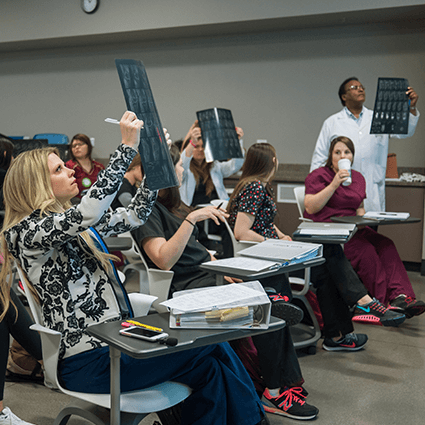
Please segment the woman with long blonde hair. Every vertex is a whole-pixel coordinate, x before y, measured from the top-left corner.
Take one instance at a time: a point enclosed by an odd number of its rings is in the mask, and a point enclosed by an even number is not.
[[[9,305],[9,287],[6,278],[12,260],[23,270],[30,287],[40,302],[45,327],[61,332],[58,373],[66,389],[76,391],[106,393],[110,391],[110,363],[108,346],[87,334],[85,329],[90,325],[112,320],[121,320],[131,316],[131,309],[124,288],[113,287],[114,280],[109,263],[110,256],[96,248],[95,239],[97,235],[108,236],[133,230],[145,223],[158,195],[143,182],[128,206],[109,213],[110,205],[116,195],[128,166],[136,154],[142,125],[134,113],[126,111],[120,122],[122,142],[113,155],[107,168],[101,172],[79,205],[71,206],[70,201],[78,192],[74,171],[67,168],[53,149],[36,150],[21,154],[12,164],[5,179],[4,192],[6,212],[2,246],[6,264],[1,273],[1,302],[3,306]],[[121,391],[141,389],[172,380],[188,385],[193,391],[182,406],[181,424],[214,425],[243,423],[249,425],[268,423],[253,385],[242,364],[227,344],[218,344],[175,353],[155,358],[140,360],[122,354],[121,359]]]

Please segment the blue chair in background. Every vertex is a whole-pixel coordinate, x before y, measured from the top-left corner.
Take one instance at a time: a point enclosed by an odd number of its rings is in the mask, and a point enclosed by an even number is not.
[[[69,141],[68,136],[64,134],[52,133],[46,133],[42,134],[38,134],[34,135],[33,139],[47,139],[49,144],[57,144],[68,145]]]

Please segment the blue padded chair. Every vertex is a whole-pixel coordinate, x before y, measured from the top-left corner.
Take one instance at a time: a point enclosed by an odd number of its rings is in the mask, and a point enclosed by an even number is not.
[[[49,144],[58,144],[67,145],[69,142],[68,136],[64,134],[52,133],[46,133],[42,134],[38,134],[34,135],[33,139],[47,139]]]

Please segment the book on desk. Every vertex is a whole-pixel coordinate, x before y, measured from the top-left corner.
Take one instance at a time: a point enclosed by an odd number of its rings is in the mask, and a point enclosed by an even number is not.
[[[323,247],[319,244],[315,244],[274,239],[269,239],[238,252],[238,257],[217,260],[204,263],[202,265],[208,265],[209,267],[231,272],[235,270],[241,270],[255,272],[269,271],[278,269],[286,266],[304,262],[317,257],[322,257],[323,253]]]
[[[325,222],[302,222],[293,234],[293,239],[312,242],[316,241],[324,243],[328,240],[335,242],[347,242],[353,236],[356,231],[356,224],[333,223]]]

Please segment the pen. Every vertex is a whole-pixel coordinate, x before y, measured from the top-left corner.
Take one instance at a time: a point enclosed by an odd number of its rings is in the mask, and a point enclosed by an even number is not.
[[[118,124],[119,125],[120,123],[121,122],[117,120],[112,118],[107,118],[103,121],[114,124]],[[141,128],[144,129],[144,126]]]
[[[132,320],[126,320],[127,323],[130,323],[137,326],[147,329],[159,332],[163,332],[163,330],[162,328],[154,327],[149,325],[143,324],[139,322]]]
[[[120,122],[118,120],[110,118],[107,118],[103,121],[110,123],[116,124],[120,124]]]
[[[219,204],[216,209],[218,209],[216,210],[220,209],[223,204],[223,202]]]

